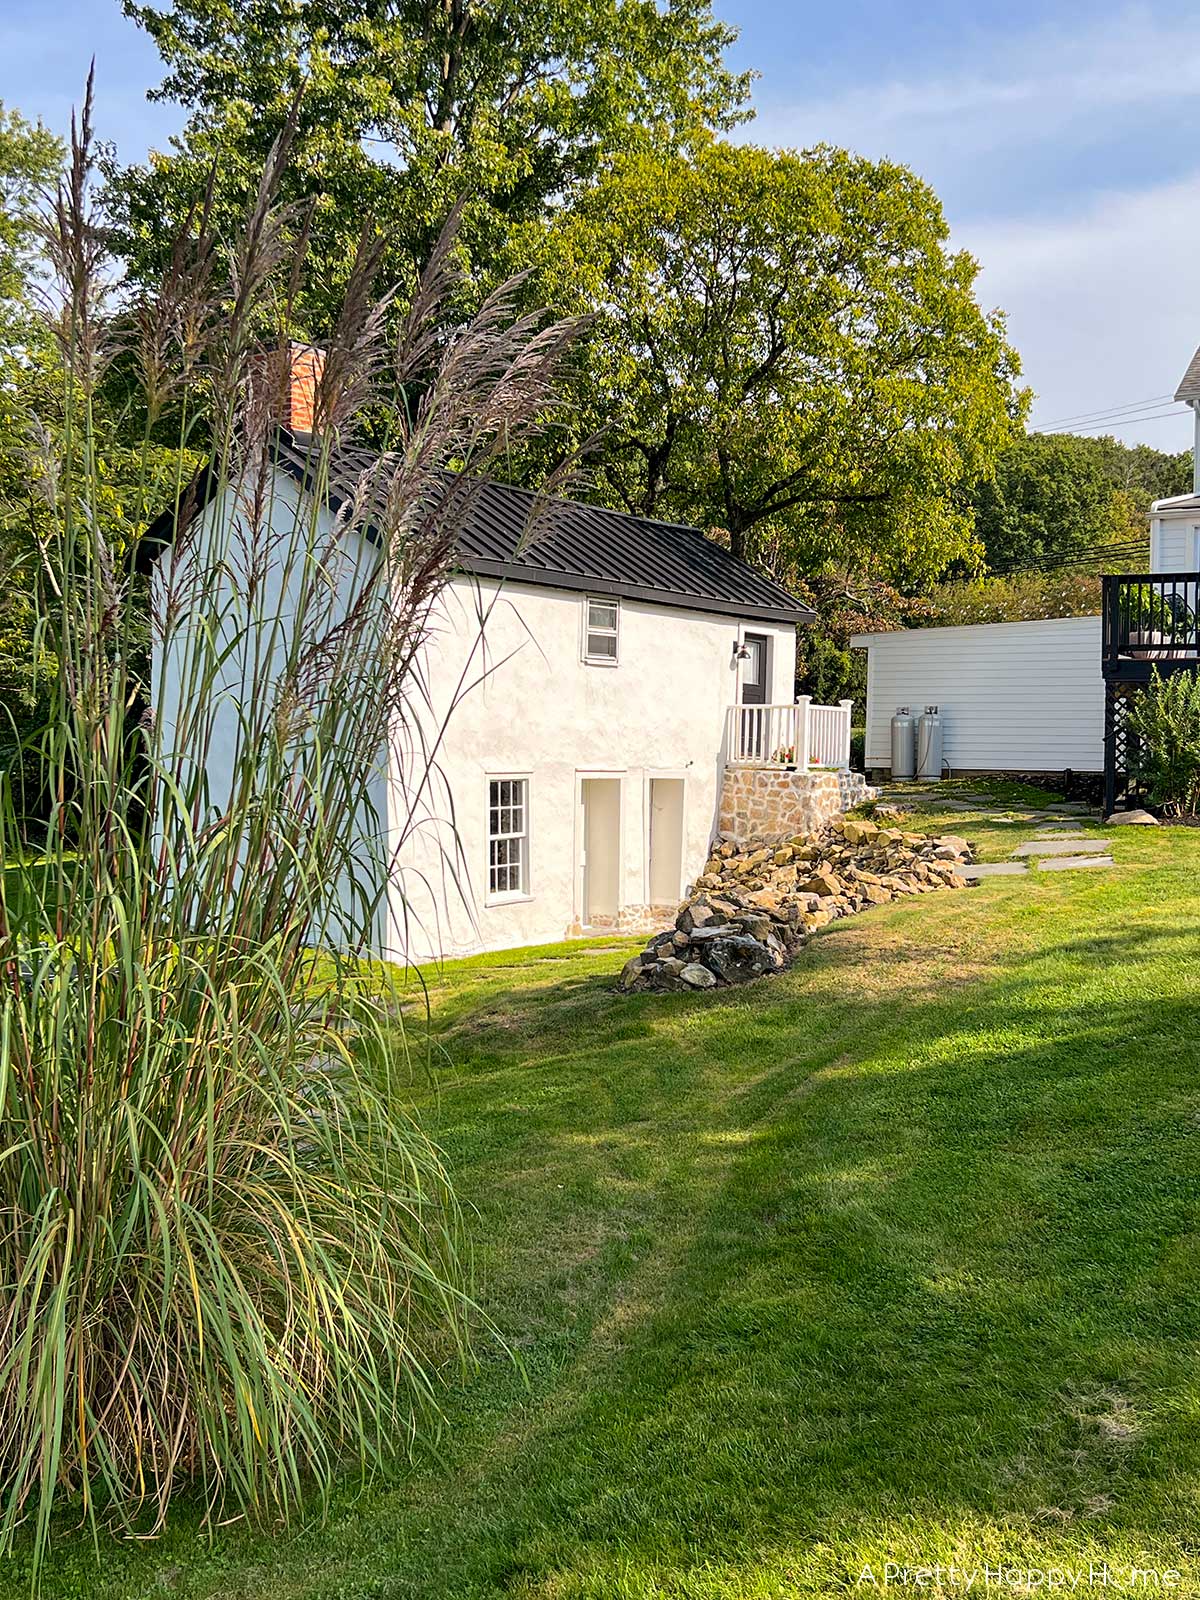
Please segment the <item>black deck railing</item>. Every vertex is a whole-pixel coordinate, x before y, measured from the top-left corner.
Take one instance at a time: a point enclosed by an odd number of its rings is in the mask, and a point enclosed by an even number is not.
[[[1200,664],[1200,573],[1107,575],[1102,579],[1102,665],[1107,679],[1148,680],[1155,668],[1163,672],[1194,669]]]

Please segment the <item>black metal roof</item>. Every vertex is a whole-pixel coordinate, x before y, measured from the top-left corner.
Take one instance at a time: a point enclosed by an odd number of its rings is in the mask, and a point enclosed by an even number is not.
[[[546,495],[481,477],[472,482],[470,495],[458,497],[457,565],[477,576],[640,600],[678,608],[761,621],[812,622],[816,614],[768,576],[752,568],[693,527],[659,521]],[[279,440],[279,466],[308,488],[312,458],[308,440],[283,434]],[[345,483],[356,463],[365,470],[379,458],[363,452],[340,456],[338,478]],[[161,517],[142,542],[157,550],[170,541],[169,520]],[[198,482],[192,505],[203,503],[212,487]]]

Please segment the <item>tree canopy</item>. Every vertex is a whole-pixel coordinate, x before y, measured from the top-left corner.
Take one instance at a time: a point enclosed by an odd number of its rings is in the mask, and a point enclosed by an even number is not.
[[[634,146],[671,146],[706,128],[727,128],[742,115],[750,80],[727,69],[723,56],[735,32],[711,15],[710,0],[528,0],[517,6],[483,0],[269,0],[233,7],[224,0],[178,0],[161,7],[124,0],[125,9],[154,39],[168,71],[154,97],[178,100],[191,114],[173,149],[142,166],[109,167],[108,203],[134,278],[153,278],[161,267],[171,230],[201,194],[215,165],[217,221],[227,227],[252,193],[270,144],[295,110],[297,126],[284,199],[313,199],[309,254],[313,274],[303,301],[313,334],[323,333],[365,215],[373,215],[388,242],[385,279],[400,282],[423,259],[453,203],[468,196],[460,237],[467,262],[484,285],[504,275],[510,228],[567,202],[604,157]]]
[[[935,193],[904,167],[825,147],[801,154],[710,141],[689,154],[634,152],[613,162],[571,209],[552,220],[542,241],[543,279],[550,302],[596,318],[581,356],[575,402],[582,427],[606,429],[595,471],[597,492],[618,506],[726,530],[735,552],[769,560],[780,573],[811,572],[831,562],[921,580],[974,549],[969,491],[1009,440],[1024,399],[1013,387],[1018,365],[999,314],[985,315],[975,299],[976,262],[947,246],[947,225]]]
[[[29,456],[40,400],[44,398],[44,362],[49,353],[34,305],[38,260],[37,225],[39,200],[60,171],[63,155],[61,143],[39,124],[31,124],[14,109],[0,105],[0,764],[6,763],[14,738],[27,724],[54,671],[54,660],[36,645],[33,628],[33,593],[26,531],[30,517]]]
[[[1146,512],[1154,499],[1186,491],[1191,485],[1190,452],[1172,456],[1143,446],[1127,446],[1115,438],[1035,433],[1019,437],[998,461],[994,478],[980,484],[975,496],[975,523],[991,569],[1014,569],[1076,555],[1113,543],[1147,536]]]
[[[0,353],[8,352],[19,332],[28,331],[31,306],[32,277],[36,255],[36,232],[39,200],[61,167],[64,152],[60,141],[41,125],[28,122],[19,112],[0,103]]]

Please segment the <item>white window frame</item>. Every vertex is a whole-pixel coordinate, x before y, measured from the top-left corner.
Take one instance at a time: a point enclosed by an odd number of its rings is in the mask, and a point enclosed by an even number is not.
[[[583,661],[590,665],[613,667],[619,665],[621,604],[619,597],[598,595],[585,595],[582,610],[582,637],[581,652]],[[612,627],[591,625],[591,608],[594,604],[613,608],[614,622]],[[593,635],[613,638],[615,652],[611,655],[591,653],[590,642]]]
[[[531,900],[531,837],[530,814],[531,782],[529,773],[488,773],[486,780],[485,805],[487,851],[485,863],[486,879],[485,903],[489,906]],[[519,853],[520,882],[517,888],[496,889],[493,885],[493,873],[496,867],[492,857],[492,844],[499,841],[520,841],[522,848]],[[516,810],[515,802],[504,808],[497,792],[497,803],[493,805],[493,785],[508,783],[521,785],[520,809],[522,826],[518,829],[493,831],[492,811]],[[513,864],[505,862],[502,869],[507,873]]]

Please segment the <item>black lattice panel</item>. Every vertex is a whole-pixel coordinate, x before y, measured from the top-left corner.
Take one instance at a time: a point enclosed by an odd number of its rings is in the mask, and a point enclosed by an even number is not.
[[[1106,683],[1104,744],[1106,792],[1106,813],[1121,804],[1132,805],[1139,789],[1140,756],[1139,742],[1128,722],[1128,715],[1141,688],[1133,683]]]

